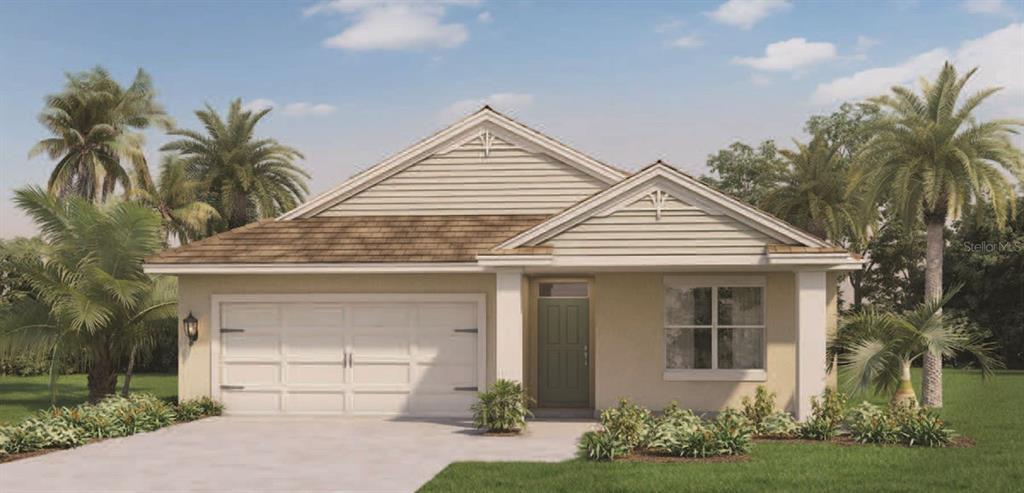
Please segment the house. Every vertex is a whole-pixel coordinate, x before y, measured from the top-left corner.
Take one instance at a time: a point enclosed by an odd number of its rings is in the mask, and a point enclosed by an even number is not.
[[[763,383],[800,419],[810,414],[810,399],[826,388],[825,341],[836,315],[837,274],[860,267],[860,259],[779,219],[717,191],[661,161],[632,173],[607,165],[486,107],[281,216],[160,253],[146,261],[146,272],[179,276],[179,314],[198,320],[198,339],[180,336],[179,395],[184,398],[208,395],[223,401],[230,414],[394,414],[412,416],[462,416],[479,390],[499,378],[522,381],[541,407],[599,410],[626,396],[655,409],[673,401],[700,411],[734,406]]]

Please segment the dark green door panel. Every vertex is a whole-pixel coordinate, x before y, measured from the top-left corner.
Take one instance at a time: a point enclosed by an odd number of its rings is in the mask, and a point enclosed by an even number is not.
[[[540,298],[538,305],[538,405],[549,407],[567,407],[588,406],[589,400],[589,304],[587,299],[556,299]]]

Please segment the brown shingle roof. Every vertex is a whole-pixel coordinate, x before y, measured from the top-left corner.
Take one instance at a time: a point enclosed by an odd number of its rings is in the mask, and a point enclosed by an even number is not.
[[[328,217],[259,222],[216,235],[206,239],[158,253],[145,262],[151,264],[264,263],[371,263],[394,262],[471,262],[478,253],[486,253],[497,245],[546,219],[546,215],[446,215],[442,216],[374,216]]]
[[[848,253],[843,248],[835,246],[821,247],[815,247],[796,245],[771,244],[766,247],[767,253],[774,254],[793,254],[816,253]]]

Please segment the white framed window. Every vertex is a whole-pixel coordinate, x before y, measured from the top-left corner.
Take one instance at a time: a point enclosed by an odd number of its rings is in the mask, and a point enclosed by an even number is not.
[[[665,276],[664,291],[664,380],[715,380],[762,381],[766,379],[765,364],[766,344],[765,278],[740,276]]]

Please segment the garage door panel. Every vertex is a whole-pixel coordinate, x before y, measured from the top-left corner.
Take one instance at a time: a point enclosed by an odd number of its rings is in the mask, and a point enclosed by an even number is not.
[[[245,390],[230,390],[222,392],[221,397],[226,409],[230,410],[231,413],[242,414],[275,414],[281,412],[281,392],[274,390],[262,391],[247,389]]]
[[[281,308],[279,304],[261,303],[240,303],[234,304],[226,305],[223,314],[222,327],[229,328],[254,329],[262,327],[279,327],[281,324]]]
[[[340,414],[345,412],[345,395],[341,392],[313,392],[289,391],[287,395],[287,412],[299,414]]]
[[[353,396],[351,412],[357,414],[402,414],[410,412],[409,393],[406,391],[354,391]]]
[[[341,385],[345,383],[345,369],[343,364],[339,363],[328,364],[318,363],[289,363],[287,368],[287,380],[285,383],[291,385]]]
[[[418,311],[418,326],[422,328],[427,327],[436,327],[456,329],[462,329],[477,328],[477,316],[475,304],[446,304],[436,303],[438,304],[421,305]]]
[[[409,305],[395,304],[374,304],[370,305],[354,305],[350,308],[351,312],[351,325],[356,328],[367,327],[406,327],[410,326],[413,312],[413,307]]]
[[[268,359],[275,360],[280,357],[280,336],[275,333],[256,333],[248,331],[236,333],[222,333],[222,357],[227,360],[236,359]]]
[[[336,304],[295,304],[293,305],[284,305],[283,314],[284,325],[290,328],[320,328],[335,329],[345,323],[345,308]]]
[[[227,413],[238,414],[407,414],[441,416],[465,416],[476,393],[453,389],[476,387],[479,376],[477,319],[479,312],[476,302],[436,302],[400,301],[399,294],[394,302],[341,301],[337,302],[226,303],[221,306],[223,322],[231,321],[239,331],[222,331],[220,339],[218,385],[237,386],[221,390]]]

